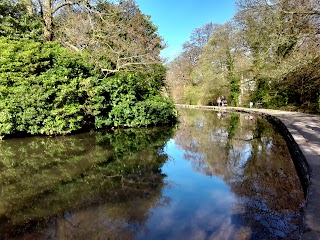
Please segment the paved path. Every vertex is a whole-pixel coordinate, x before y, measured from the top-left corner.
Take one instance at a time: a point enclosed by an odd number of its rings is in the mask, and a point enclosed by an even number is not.
[[[263,115],[273,116],[275,119],[279,119],[286,127],[289,133],[289,137],[298,145],[298,149],[305,161],[305,159],[307,168],[304,174],[305,181],[308,181],[306,196],[307,202],[305,210],[304,227],[304,232],[301,238],[302,240],[311,239],[320,240],[320,116],[301,113],[267,109],[257,109],[226,107],[225,111],[234,111],[251,112]],[[204,108],[213,108],[205,106]],[[216,109],[219,107],[213,107]]]

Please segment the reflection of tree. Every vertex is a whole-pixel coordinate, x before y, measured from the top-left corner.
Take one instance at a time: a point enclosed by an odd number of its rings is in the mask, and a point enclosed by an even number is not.
[[[266,130],[261,132],[261,138],[254,139],[251,143],[251,153],[242,169],[244,171],[230,179],[232,183],[231,186],[234,192],[243,199],[245,208],[243,212],[237,216],[237,220],[248,222],[252,225],[256,226],[260,230],[253,232],[255,238],[269,238],[276,235],[278,238],[287,237],[294,239],[299,237],[299,231],[298,224],[301,220],[302,215],[300,211],[303,203],[303,193],[287,148],[283,139],[270,130],[271,128],[265,127]],[[261,127],[261,122],[257,120],[257,125]]]
[[[192,163],[193,167],[198,171],[202,173],[207,175],[211,175],[211,171],[208,171],[208,165],[205,161],[210,158],[208,156],[209,152],[214,152],[214,156],[220,159],[223,159],[222,155],[224,155],[224,153],[220,151],[220,142],[222,145],[225,141],[225,137],[227,133],[224,122],[221,121],[216,117],[214,112],[208,111],[193,110],[179,109],[180,115],[180,120],[182,123],[179,127],[179,131],[176,133],[175,140],[178,145],[188,152],[188,156],[186,156]],[[204,154],[202,157],[202,152]]]
[[[34,228],[43,234],[52,234],[56,237],[61,237],[68,232],[73,232],[73,238],[80,239],[94,229],[95,216],[99,218],[101,228],[108,222],[115,224],[115,229],[101,230],[102,236],[113,238],[120,234],[134,235],[135,231],[133,226],[143,224],[147,218],[147,214],[149,209],[159,203],[164,176],[160,169],[167,158],[163,151],[163,146],[173,133],[171,128],[156,128],[152,129],[140,129],[116,130],[112,132],[87,133],[67,137],[14,139],[5,141],[0,144],[0,181],[1,185],[0,200],[0,237],[7,237],[26,227]],[[81,231],[75,231],[75,225],[81,225]],[[59,226],[58,231],[54,230],[57,223]]]
[[[239,124],[239,114],[233,113],[231,113],[231,115],[228,131],[228,139],[232,139],[234,137]]]
[[[178,145],[188,151],[189,156],[202,156],[193,158],[191,162],[196,170],[209,176],[208,167],[212,174],[221,178],[227,183],[238,197],[241,203],[234,208],[237,213],[234,217],[234,221],[238,222],[245,229],[250,226],[250,235],[257,238],[283,237],[296,238],[299,233],[298,224],[301,220],[301,208],[303,204],[303,193],[295,170],[284,140],[273,129],[265,120],[240,114],[241,115],[230,114],[225,116],[223,120],[217,118],[214,112],[194,110],[180,110],[182,125],[175,139]],[[196,143],[197,147],[191,147]]]

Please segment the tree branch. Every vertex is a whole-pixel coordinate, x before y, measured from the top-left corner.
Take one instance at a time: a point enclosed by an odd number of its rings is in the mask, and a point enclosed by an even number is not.
[[[116,69],[101,69],[102,72],[107,73],[114,73],[118,72],[122,69],[129,66],[137,66],[141,65],[142,66],[154,64],[155,63],[149,62],[135,62],[133,63],[127,63],[120,65],[122,66],[117,66]]]
[[[75,0],[73,1],[67,1],[62,3],[58,5],[54,8],[52,10],[52,14],[53,14],[61,8],[65,6],[77,4],[82,2],[82,0]]]
[[[61,41],[62,45],[64,45],[70,49],[77,51],[75,52],[80,52],[80,49],[70,43],[66,41],[62,41],[62,43]]]
[[[40,15],[42,19],[43,17],[43,6],[40,0],[37,0],[39,5],[40,11]]]
[[[285,11],[283,10],[282,12],[287,14],[302,15],[320,15],[320,11],[301,11],[303,12],[297,11]]]

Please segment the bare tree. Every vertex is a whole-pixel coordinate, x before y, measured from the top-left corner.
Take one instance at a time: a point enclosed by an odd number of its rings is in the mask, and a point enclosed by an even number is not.
[[[201,54],[204,47],[205,47],[214,31],[216,25],[212,23],[208,23],[203,26],[198,28],[197,28],[191,33],[190,40],[184,43],[183,46],[183,53],[189,60],[193,66],[195,66]]]
[[[151,21],[149,16],[144,15],[136,4],[134,0],[103,0],[99,1],[91,0],[23,0],[27,7],[29,13],[36,14],[42,17],[44,38],[47,41],[57,40],[65,46],[75,51],[80,52],[97,65],[106,76],[117,72],[136,71],[155,68],[154,64],[161,63],[160,52],[165,46],[161,37],[158,35],[157,28]]]
[[[143,14],[137,6],[134,1],[128,0],[117,3],[101,2],[93,8],[66,8],[58,14],[56,23],[57,39],[69,48],[89,54],[90,59],[107,75],[122,71],[132,71],[146,69],[160,62],[160,50],[164,48],[163,39],[157,34],[157,27],[152,24],[150,17]]]
[[[42,19],[44,25],[43,29],[45,41],[52,41],[54,37],[54,15],[58,13],[59,11],[60,10],[68,6],[78,5],[81,4],[84,6],[89,6],[89,0],[24,0],[27,6],[28,11],[34,13],[39,13]]]

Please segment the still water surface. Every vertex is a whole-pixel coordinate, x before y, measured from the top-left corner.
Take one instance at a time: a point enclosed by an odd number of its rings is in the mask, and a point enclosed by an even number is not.
[[[173,127],[145,129],[134,129],[94,132],[62,137],[39,137],[20,139],[10,139],[0,142],[0,239],[295,239],[299,238],[304,203],[303,194],[298,178],[284,140],[265,120],[244,114],[231,114],[200,110],[180,109],[180,123]]]

